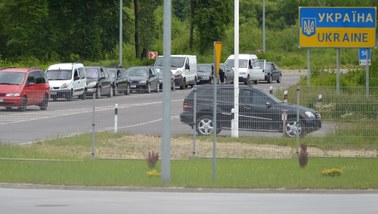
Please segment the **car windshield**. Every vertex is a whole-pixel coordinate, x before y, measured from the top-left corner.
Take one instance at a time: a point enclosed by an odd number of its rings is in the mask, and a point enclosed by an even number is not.
[[[171,67],[183,67],[185,59],[185,57],[171,57]],[[163,67],[164,59],[164,57],[158,57],[158,58],[155,65],[161,67]]]
[[[108,71],[111,77],[111,78],[116,79],[117,75],[116,77],[117,71],[116,69],[109,69],[108,67]]]
[[[239,68],[247,68],[248,60],[244,59],[239,59]],[[232,67],[234,68],[234,59],[228,59],[227,61],[226,59],[226,64],[227,64]]]
[[[148,75],[148,70],[141,68],[131,68],[127,70],[127,73],[131,76],[142,76],[147,77]]]
[[[3,85],[21,85],[23,82],[25,77],[25,73],[15,72],[0,72],[0,84]]]
[[[97,79],[98,77],[98,69],[96,68],[86,68],[87,78],[93,79]]]
[[[48,80],[67,80],[71,79],[72,75],[72,71],[70,70],[48,70],[46,73]]]
[[[199,72],[212,73],[212,65],[210,64],[207,65],[203,64],[198,64],[197,67],[197,72]]]

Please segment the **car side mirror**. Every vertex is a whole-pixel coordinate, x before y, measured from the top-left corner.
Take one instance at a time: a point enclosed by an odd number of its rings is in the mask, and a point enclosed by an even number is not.
[[[271,103],[268,101],[267,100],[266,105],[267,107],[271,107]]]
[[[189,64],[185,64],[185,69],[190,69],[190,68]]]
[[[75,76],[74,79],[75,81],[80,79],[80,77],[79,76]]]

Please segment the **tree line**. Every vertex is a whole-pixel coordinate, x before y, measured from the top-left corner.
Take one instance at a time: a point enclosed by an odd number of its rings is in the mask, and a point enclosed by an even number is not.
[[[153,50],[162,53],[163,47],[163,6],[164,0],[122,0],[123,24],[123,45],[119,47],[119,0],[20,0],[14,1],[0,0],[0,61],[15,62],[27,59],[34,59],[41,62],[62,61],[98,61],[105,60],[116,61],[120,48],[125,52],[126,61],[140,60],[142,63],[146,58],[149,50]],[[212,45],[214,41],[222,41],[224,45],[223,53],[227,54],[233,52],[234,0],[172,0],[172,54],[185,53],[197,54],[206,59],[212,57]],[[370,7],[378,5],[378,0],[365,0],[361,2],[350,0],[265,0],[267,39],[266,37],[267,49],[280,52],[286,52],[298,51],[298,6],[366,6]],[[239,16],[240,30],[240,52],[255,51],[262,48],[262,22],[263,0],[240,0],[240,12]]]

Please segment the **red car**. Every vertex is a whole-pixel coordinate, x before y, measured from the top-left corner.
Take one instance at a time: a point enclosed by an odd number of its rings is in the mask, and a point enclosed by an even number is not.
[[[6,109],[10,109],[13,107],[18,107],[18,110],[25,111],[27,106],[34,105],[39,106],[41,110],[46,110],[48,106],[48,102],[50,97],[50,87],[48,81],[44,72],[38,68],[5,68],[0,70],[0,106],[6,107]]]

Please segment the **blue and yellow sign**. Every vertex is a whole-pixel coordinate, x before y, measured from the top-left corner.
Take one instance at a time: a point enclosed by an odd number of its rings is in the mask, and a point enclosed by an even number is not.
[[[332,47],[337,48],[342,47],[371,48],[375,47],[376,39],[376,7],[341,8],[335,7],[299,7],[299,21],[300,19],[299,44],[300,47]]]

